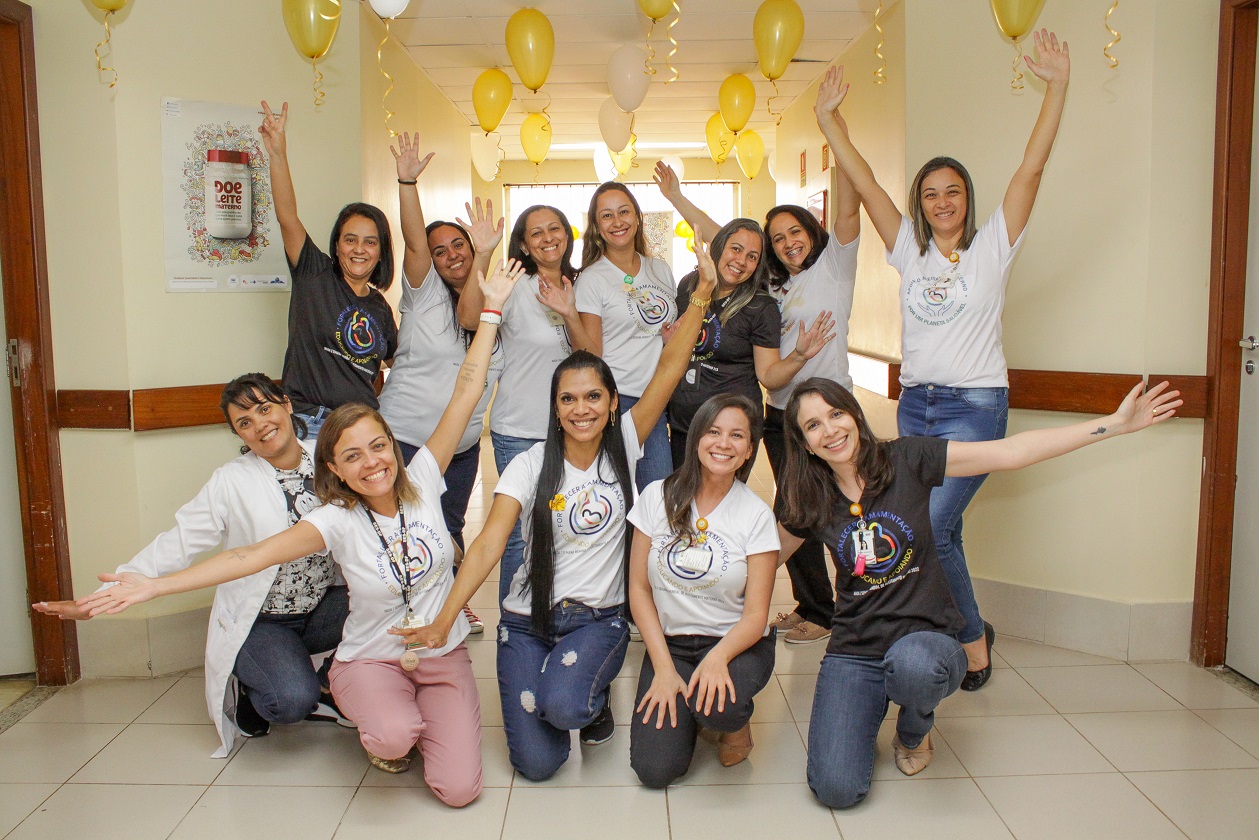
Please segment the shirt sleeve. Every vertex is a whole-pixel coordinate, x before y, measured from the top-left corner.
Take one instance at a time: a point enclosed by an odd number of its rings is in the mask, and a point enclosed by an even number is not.
[[[401,293],[399,301],[399,311],[404,313],[418,311],[425,305],[435,285],[441,283],[440,277],[437,273],[435,266],[431,266],[418,288],[414,288],[410,285],[404,268],[401,274]]]
[[[943,483],[947,464],[947,451],[948,441],[942,438],[924,437],[909,437],[899,439],[892,444],[902,446],[906,465],[923,484],[929,487],[937,487]]]
[[[584,269],[576,284],[575,292],[576,306],[579,313],[593,314],[602,317],[604,300],[604,284],[600,282],[599,267],[604,263],[602,258],[588,269]]]
[[[321,535],[327,548],[336,555],[345,552],[343,544],[349,524],[350,509],[331,504],[324,504],[307,513],[300,520],[314,525]],[[357,504],[353,512],[361,516],[361,512]]]
[[[523,511],[531,510],[536,491],[542,458],[544,443],[539,443],[529,450],[515,457],[504,470],[495,488],[495,493],[505,495],[518,501]]]
[[[781,314],[776,303],[767,295],[758,294],[748,308],[756,307],[756,311],[749,313],[753,318],[750,342],[755,347],[778,349],[781,341]]]
[[[911,255],[910,249],[918,249],[915,239],[912,226],[908,218],[902,215],[894,247],[887,255],[887,263],[903,275]]]
[[[331,268],[332,260],[318,248],[308,234],[304,242],[296,264],[290,266],[291,274],[295,286],[302,283],[307,282]]]
[[[1010,274],[1009,268],[1021,245],[1026,235],[1027,225],[1013,244],[1009,244],[1008,229],[1002,206],[998,206],[992,215],[980,230],[976,238],[984,237],[991,239],[991,246],[999,259],[1003,278],[1008,281]]]
[[[755,505],[754,510],[749,512],[751,524],[748,540],[744,553],[748,556],[766,552],[777,552],[781,546],[777,531],[777,524],[772,511],[761,499],[750,494]]]
[[[628,522],[649,537],[653,537],[656,533],[661,511],[663,507],[663,480],[658,480],[648,485],[639,496],[626,518]]]
[[[439,497],[445,492],[446,486],[442,473],[431,451],[425,446],[421,446],[407,466],[408,476],[414,484],[418,486],[421,496],[427,495]]]
[[[827,244],[819,258],[818,263],[822,264],[827,278],[843,287],[851,288],[855,286],[860,235],[846,245],[841,245],[832,233]]]

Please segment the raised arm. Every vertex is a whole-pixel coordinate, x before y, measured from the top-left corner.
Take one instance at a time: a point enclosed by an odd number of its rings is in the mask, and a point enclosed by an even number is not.
[[[409,137],[405,131],[399,135],[398,149],[391,145],[390,150],[396,160],[399,195],[401,227],[405,246],[403,264],[404,275],[411,288],[419,289],[433,264],[428,244],[424,217],[418,193],[417,181],[435,153],[430,152],[421,159],[419,155],[417,131]]]
[[[472,277],[478,276],[476,272],[487,275],[492,254],[502,239],[504,230],[504,218],[499,216],[496,226],[493,220],[492,200],[487,199],[483,205],[480,197],[475,197],[475,204],[464,203],[470,221],[466,222],[456,216],[456,222],[464,227],[471,237],[475,252]],[[465,329],[474,330],[478,329],[480,313],[485,308],[484,297],[477,283],[467,283],[460,294],[457,313],[460,323]]]
[[[835,171],[836,190],[835,201],[835,220],[831,231],[840,245],[848,245],[856,239],[860,232],[860,211],[861,199],[841,167],[836,166]]]
[[[688,684],[677,672],[668,648],[653,596],[648,573],[648,566],[651,538],[635,526],[633,533],[629,574],[629,601],[633,619],[640,632],[654,671],[653,681],[635,710],[635,714],[643,713],[642,722],[649,725],[653,713],[656,717],[655,728],[662,729],[667,712],[670,727],[677,727],[677,695],[689,696]]]
[[[1180,391],[1165,391],[1170,383],[1163,381],[1143,393],[1143,383],[1138,383],[1127,395],[1114,414],[1105,417],[1058,428],[1027,431],[1000,440],[977,442],[950,441],[947,450],[946,476],[966,476],[1020,469],[1073,451],[1102,440],[1138,431],[1173,417],[1183,400],[1178,399]]]
[[[655,167],[653,179],[664,197],[691,227],[698,237],[702,236],[705,241],[711,242],[718,232],[721,226],[683,195],[678,177],[671,167],[660,160]]]
[[[1031,72],[1046,83],[1046,92],[1021,163],[1010,182],[1002,204],[1010,245],[1014,243],[1022,233],[1030,216],[1038,191],[1043,173],[1059,127],[1065,102],[1070,72],[1068,44],[1064,41],[1060,44],[1055,33],[1044,29],[1033,33],[1039,61],[1035,61],[1029,56],[1023,57]]]
[[[273,205],[280,228],[289,265],[296,265],[308,233],[298,218],[296,196],[287,158],[286,126],[288,114],[287,102],[283,103],[281,115],[277,117],[266,102],[261,101],[264,119],[259,131],[268,154]]]
[[[814,109],[818,124],[835,158],[836,164],[864,205],[880,237],[889,251],[894,247],[901,221],[902,215],[886,192],[878,183],[871,168],[852,143],[846,125],[838,110],[848,91],[848,86],[842,82],[842,68],[832,67],[826,71],[818,91]],[[840,215],[837,215],[836,234],[844,239],[839,230]]]
[[[786,357],[780,357],[779,348],[753,346],[753,361],[758,380],[766,389],[775,390],[787,386],[808,360],[817,355],[834,337],[835,322],[830,311],[822,311],[807,330],[803,320],[798,322],[799,335],[795,347]]]
[[[459,372],[453,392],[438,424],[426,444],[443,474],[467,428],[473,412],[485,389],[490,360],[501,317],[487,316],[488,320],[482,320]],[[503,306],[516,282],[525,270],[516,260],[509,260],[506,266],[500,261],[494,273],[488,280],[478,272],[477,284],[485,302],[485,307],[501,313]]]

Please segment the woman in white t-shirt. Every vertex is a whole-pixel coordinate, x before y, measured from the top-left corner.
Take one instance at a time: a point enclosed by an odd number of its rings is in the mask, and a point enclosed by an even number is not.
[[[901,274],[902,338],[901,394],[898,405],[899,435],[927,435],[966,442],[1004,438],[1008,409],[1008,375],[1001,342],[1001,318],[1010,270],[1032,210],[1063,111],[1070,72],[1067,44],[1045,29],[1033,34],[1040,61],[1024,56],[1030,71],[1046,83],[1046,92],[1022,160],[1008,186],[1000,207],[978,228],[971,178],[963,166],[952,158],[936,157],[920,169],[909,190],[908,212],[903,216],[853,145],[838,109],[848,91],[837,68],[829,69],[819,90],[816,113],[837,163],[853,185],[888,250],[888,262]],[[980,616],[963,552],[961,515],[987,476],[950,477],[932,493],[931,516],[938,552],[954,599],[966,622],[958,637],[967,654],[968,670],[961,689],[978,691],[992,675],[990,652],[996,633]]]
[[[631,732],[631,766],[647,787],[663,788],[679,779],[689,768],[700,727],[717,735],[720,764],[730,767],[745,760],[753,745],[750,723],[755,697],[772,675],[775,657],[775,630],[766,626],[780,543],[772,510],[744,482],[752,468],[760,435],[757,407],[743,395],[721,394],[707,400],[695,415],[688,435],[685,461],[677,472],[645,489],[628,517],[634,528],[630,565],[629,603],[647,649],[640,672]]]
[[[663,348],[662,329],[677,319],[676,286],[668,262],[649,256],[639,203],[625,185],[608,181],[597,188],[590,201],[582,257],[581,281],[576,286],[576,304],[590,344],[581,347],[605,359],[617,380],[620,397],[619,411],[624,414],[639,400],[654,370]],[[636,469],[635,482],[639,490],[673,472],[667,423],[662,415],[650,433]]]
[[[443,646],[459,612],[497,563],[514,523],[522,523],[529,549],[527,562],[511,577],[499,627],[497,673],[511,766],[535,782],[549,778],[568,760],[571,730],[580,728],[582,744],[603,744],[616,730],[609,703],[609,686],[621,668],[628,644],[625,585],[629,548],[624,520],[635,498],[631,476],[646,438],[684,372],[716,282],[716,270],[701,241],[696,241],[703,275],[688,313],[678,320],[676,336],[666,345],[654,374],[636,405],[622,417],[617,411],[619,396],[609,365],[588,351],[577,351],[557,367],[551,382],[548,438],[512,462],[500,479],[484,529],[466,553],[463,570],[433,626],[408,632],[410,642]]]
[[[331,549],[341,565],[350,593],[349,614],[330,674],[332,693],[344,713],[358,725],[359,736],[373,766],[393,774],[407,770],[413,747],[423,756],[425,780],[439,800],[458,808],[474,800],[481,790],[480,713],[469,654],[463,642],[470,628],[460,613],[448,640],[438,647],[408,647],[399,628],[429,624],[453,585],[454,545],[440,510],[443,476],[483,389],[500,316],[488,312],[469,350],[447,408],[432,435],[404,470],[401,452],[387,424],[375,409],[354,402],[338,408],[326,419],[316,446],[316,490],[323,504],[286,530],[255,544],[229,550],[181,572],[153,579],[133,573],[101,575],[103,581],[119,583],[78,601],[94,614],[113,613],[157,596],[223,583],[308,554]],[[502,266],[483,286],[490,309],[500,309],[522,269]]]

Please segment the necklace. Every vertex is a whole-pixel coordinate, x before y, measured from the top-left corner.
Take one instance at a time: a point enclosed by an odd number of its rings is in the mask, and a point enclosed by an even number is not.
[[[425,622],[417,621],[410,604],[413,582],[411,576],[407,526],[403,506],[398,500],[400,530],[400,558],[395,552],[369,509],[363,504],[363,508],[388,558],[390,568],[399,582],[406,616],[396,626],[400,629],[411,629],[422,626]],[[405,671],[414,671],[419,665],[419,656],[409,643],[399,660],[399,664]]]
[[[707,536],[706,532],[708,528],[708,523],[705,517],[699,517],[696,522],[696,527],[698,531],[697,542],[699,544],[704,544],[707,540]]]
[[[874,550],[874,535],[873,528],[868,525],[864,518],[862,505],[857,501],[849,505],[849,513],[857,518],[857,528],[852,532],[854,559],[854,577],[860,577],[864,575],[867,564],[872,563],[877,559]]]

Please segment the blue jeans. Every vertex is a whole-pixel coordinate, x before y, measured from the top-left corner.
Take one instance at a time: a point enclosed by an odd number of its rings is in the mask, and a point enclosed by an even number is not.
[[[891,700],[901,706],[896,725],[897,734],[905,747],[918,747],[934,725],[934,711],[940,702],[958,688],[967,670],[966,654],[956,640],[939,632],[921,631],[908,634],[893,644],[882,658],[827,654],[823,659],[816,686],[808,739],[807,781],[818,801],[831,808],[846,808],[863,801],[870,788],[877,735]]]
[[[327,418],[330,414],[331,410],[324,406],[318,406],[313,413],[299,412],[295,410],[294,415],[302,419],[306,426],[307,431],[304,439],[310,441],[317,441],[318,434]]]
[[[263,718],[276,723],[285,724],[301,721],[314,711],[320,699],[321,679],[311,663],[311,655],[335,649],[341,640],[343,626],[349,608],[348,589],[344,586],[333,586],[328,588],[319,604],[310,613],[291,615],[259,614],[238,653],[233,672],[248,692],[248,700]]]
[[[497,671],[506,737],[512,766],[530,780],[539,781],[550,778],[565,763],[570,751],[570,731],[591,723],[609,700],[609,687],[624,663],[629,637],[621,606],[595,610],[580,603],[563,600],[552,609],[553,631],[548,639],[534,634],[530,617],[503,610],[498,631]]]
[[[449,463],[444,474],[446,489],[441,498],[441,506],[445,523],[453,539],[462,551],[465,547],[463,533],[470,496],[475,484],[479,466],[480,444],[479,439],[473,446],[464,452],[455,454]],[[404,441],[397,440],[405,461],[408,465],[420,448]]]
[[[664,479],[673,472],[673,468],[668,426],[664,411],[662,411],[644,445],[644,452],[636,467],[635,480],[636,489],[640,492],[649,484],[655,481]],[[619,394],[619,414],[624,415],[639,401],[640,397]]]
[[[1008,388],[960,388],[926,385],[903,389],[898,406],[898,431],[901,436],[927,436],[959,441],[984,441],[1001,439],[1005,436],[1008,413]],[[946,575],[955,604],[965,620],[965,626],[958,638],[964,644],[984,638],[984,629],[966,563],[962,540],[963,512],[986,478],[986,475],[946,478],[943,484],[932,491],[930,501],[930,517],[939,560]]]
[[[521,535],[519,519],[513,526],[500,562],[499,600],[500,605],[508,593],[511,580],[524,561],[525,544]],[[542,440],[520,438],[491,432],[496,467],[500,478],[510,461]],[[521,511],[525,515],[530,515],[531,511]]]

